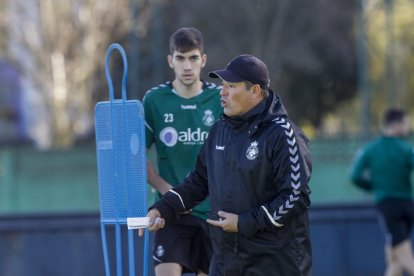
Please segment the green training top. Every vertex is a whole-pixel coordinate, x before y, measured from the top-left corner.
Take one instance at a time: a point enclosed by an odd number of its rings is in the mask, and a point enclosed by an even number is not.
[[[411,200],[412,196],[412,191],[410,178],[412,170],[414,166],[414,152],[412,147],[401,138],[382,136],[377,138],[369,143],[357,153],[351,171],[351,177],[353,182],[360,187],[366,190],[373,190],[376,203],[378,203],[386,198],[403,199]]]
[[[151,89],[146,93],[143,102],[145,113],[146,135],[146,147],[150,148],[153,142],[156,146],[159,175],[172,185],[177,186],[195,167],[196,159],[199,152],[207,137],[210,128],[222,115],[222,109],[220,101],[220,87],[211,83],[203,82],[203,88],[196,96],[187,99],[179,96],[173,88],[171,82],[167,82]],[[196,215],[202,218],[207,218],[207,214],[211,209],[209,201],[205,200],[194,208],[192,214]]]

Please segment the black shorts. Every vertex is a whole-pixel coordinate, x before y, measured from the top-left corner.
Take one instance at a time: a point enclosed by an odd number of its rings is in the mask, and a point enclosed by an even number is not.
[[[174,223],[166,224],[164,228],[159,230],[155,233],[153,248],[153,257],[155,266],[161,263],[179,263],[183,268],[183,273],[190,272],[196,272],[201,271],[208,274],[209,267],[212,254],[212,250],[210,238],[208,234],[208,227],[206,221],[198,217],[191,215],[183,215]]]
[[[412,229],[414,221],[414,206],[413,202],[409,200],[395,199],[386,199],[377,204],[378,214],[380,225],[385,234],[386,243],[392,245],[393,247],[399,244],[405,240],[410,239]]]

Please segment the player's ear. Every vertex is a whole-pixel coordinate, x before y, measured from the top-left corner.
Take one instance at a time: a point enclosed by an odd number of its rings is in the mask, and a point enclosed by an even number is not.
[[[202,54],[201,56],[202,62],[201,66],[204,67],[205,67],[207,60],[207,55],[206,54]]]
[[[169,67],[173,69],[174,68],[173,63],[173,56],[172,55],[168,55],[167,58],[169,66]]]

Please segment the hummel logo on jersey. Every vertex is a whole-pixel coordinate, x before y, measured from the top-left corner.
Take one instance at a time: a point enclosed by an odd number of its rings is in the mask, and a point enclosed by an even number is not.
[[[187,110],[190,109],[197,109],[197,105],[196,104],[192,105],[185,105],[181,104],[181,109]]]
[[[220,146],[216,145],[215,149],[216,147],[216,150],[224,150],[225,148],[225,146]]]

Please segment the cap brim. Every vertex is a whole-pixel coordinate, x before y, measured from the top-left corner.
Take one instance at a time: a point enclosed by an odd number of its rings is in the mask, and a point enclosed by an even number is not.
[[[218,70],[210,72],[209,75],[210,78],[219,78],[227,82],[240,82],[244,81],[244,79],[231,71],[230,71],[226,69],[221,69],[223,70]]]

